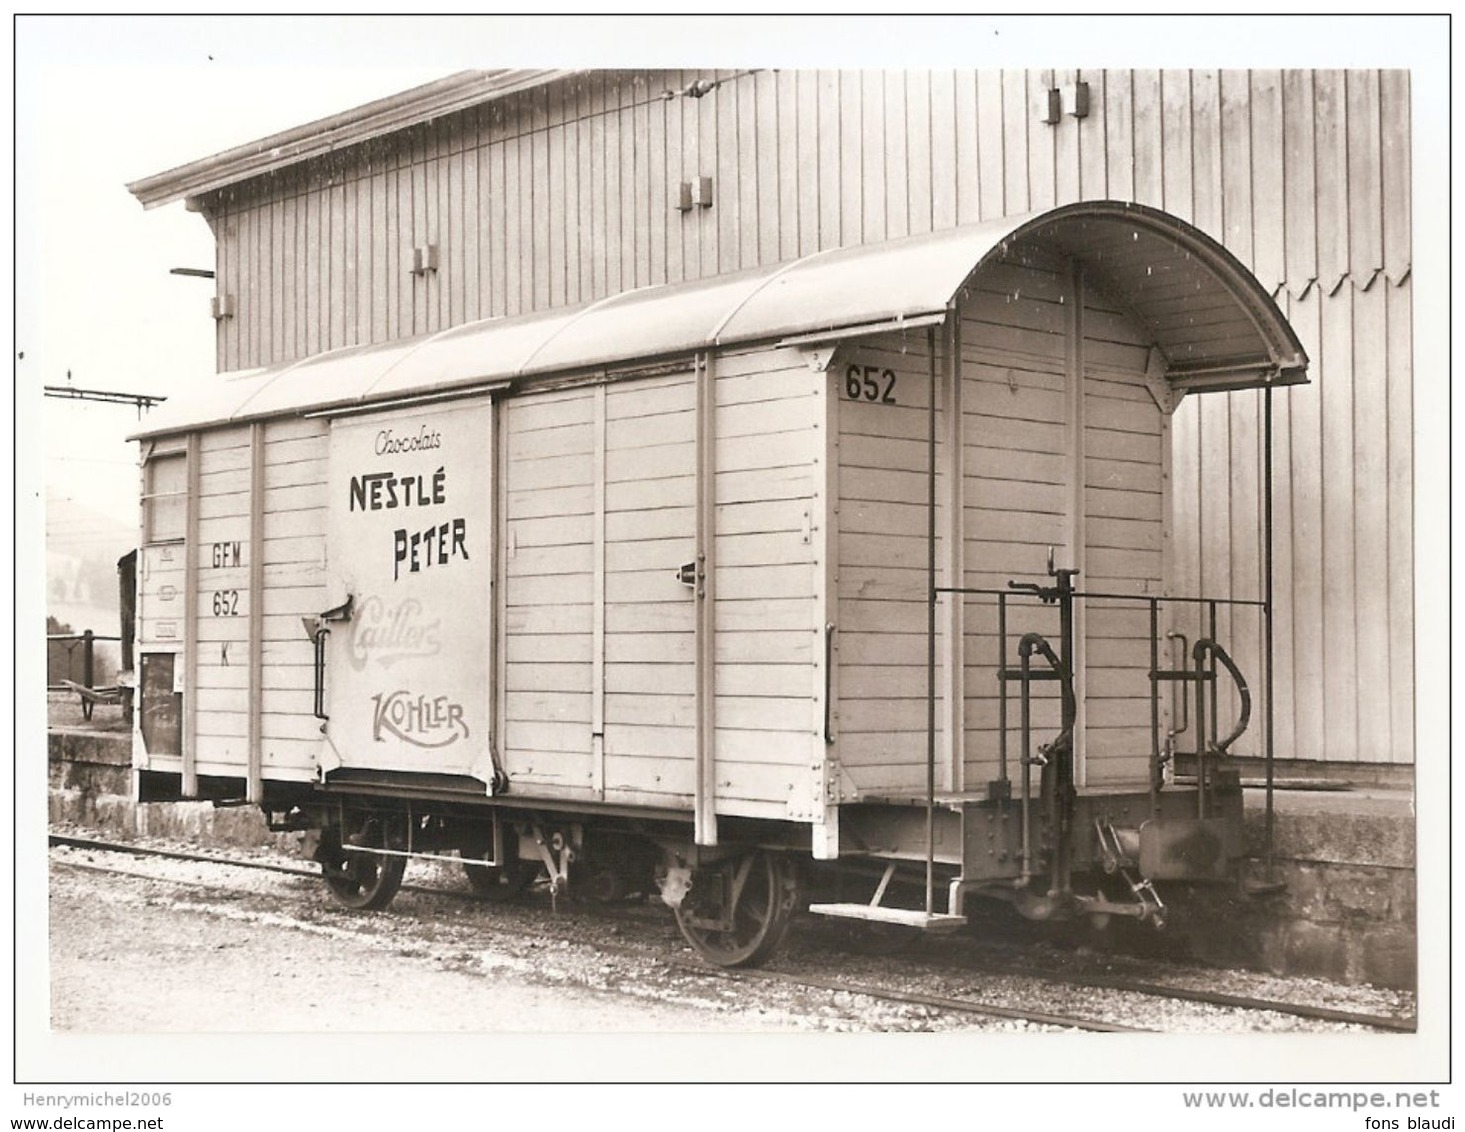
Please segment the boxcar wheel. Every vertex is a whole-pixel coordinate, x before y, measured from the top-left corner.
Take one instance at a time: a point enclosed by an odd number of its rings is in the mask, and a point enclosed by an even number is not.
[[[339,859],[326,861],[323,865],[323,874],[327,887],[337,902],[349,908],[360,910],[379,910],[388,906],[400,888],[405,870],[406,858],[343,850]],[[380,822],[371,820],[361,832],[350,839],[350,844],[364,848],[385,848],[385,834]]]
[[[675,916],[683,936],[700,955],[721,967],[758,966],[771,956],[783,938],[798,902],[798,887],[793,868],[783,855],[759,850],[712,866],[700,867],[693,876],[692,887]]]

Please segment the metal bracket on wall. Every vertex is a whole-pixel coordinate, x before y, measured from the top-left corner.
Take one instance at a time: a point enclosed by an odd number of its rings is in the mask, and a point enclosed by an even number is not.
[[[1147,389],[1158,408],[1167,415],[1173,415],[1185,391],[1177,389],[1167,379],[1168,366],[1166,357],[1157,346],[1152,346],[1149,352],[1144,379]]]
[[[809,369],[814,372],[826,372],[830,367],[833,361],[836,348],[833,344],[803,349],[803,353]]]

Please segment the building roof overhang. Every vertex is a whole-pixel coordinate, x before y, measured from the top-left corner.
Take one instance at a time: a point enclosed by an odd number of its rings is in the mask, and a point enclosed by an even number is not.
[[[798,260],[700,281],[636,289],[580,306],[475,322],[417,338],[341,349],[283,365],[213,376],[155,409],[136,435],[147,436],[285,415],[356,411],[374,406],[453,396],[538,375],[581,372],[650,362],[743,343],[782,342],[810,344],[943,322],[966,288],[988,265],[1032,250],[1071,259],[1108,295],[1121,301],[1153,340],[1157,373],[1177,392],[1230,390],[1305,382],[1308,358],[1276,304],[1238,260],[1204,233],[1166,213],[1130,203],[1098,201],[890,241],[813,253]]]
[[[129,183],[127,188],[145,208],[154,208],[183,198],[192,198],[435,119],[439,117],[543,85],[576,72],[567,70],[518,69],[486,71],[468,70],[268,137]]]

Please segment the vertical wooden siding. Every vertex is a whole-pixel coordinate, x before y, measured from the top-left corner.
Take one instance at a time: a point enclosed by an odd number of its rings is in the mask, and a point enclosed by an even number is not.
[[[407,336],[494,315],[583,302],[643,285],[702,278],[835,246],[877,241],[1088,198],[1133,199],[1163,208],[1210,232],[1243,260],[1267,288],[1302,296],[1317,282],[1331,296],[1344,278],[1366,290],[1381,271],[1396,286],[1409,270],[1408,82],[1406,72],[1075,71],[798,73],[596,72],[453,115],[223,192],[211,205],[219,241],[220,290],[236,296],[237,315],[220,323],[220,368],[239,369],[349,344]],[[1050,81],[1089,83],[1091,115],[1046,126],[1037,109]],[[674,208],[676,184],[699,175],[713,176],[714,205],[681,213]],[[440,249],[437,272],[410,276],[411,249],[429,242]],[[701,78],[724,84],[701,99],[662,96]]]
[[[996,71],[992,72],[596,72],[461,113],[225,192],[212,203],[220,292],[234,296],[236,315],[219,321],[219,368],[243,369],[356,343],[405,337],[472,320],[592,300],[638,286],[702,278],[835,246],[862,243],[1085,199],[1134,199],[1194,222],[1234,253],[1291,314],[1313,361],[1313,385],[1278,395],[1278,439],[1279,755],[1314,759],[1412,761],[1412,602],[1409,89],[1406,71]],[[1255,597],[1258,547],[1257,397],[1240,394],[1188,399],[1177,418],[1176,569],[1188,582]],[[1089,82],[1091,114],[1044,125],[1037,104],[1050,83]],[[675,186],[712,176],[714,206],[676,211]],[[437,271],[411,275],[413,247],[437,245]],[[674,95],[699,78],[722,83],[701,99]]]

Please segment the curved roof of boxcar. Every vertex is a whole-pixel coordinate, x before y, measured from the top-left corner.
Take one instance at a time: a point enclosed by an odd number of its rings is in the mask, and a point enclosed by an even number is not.
[[[989,264],[1037,249],[1077,260],[1088,279],[1128,309],[1162,353],[1164,377],[1178,390],[1223,390],[1305,382],[1308,358],[1276,304],[1239,261],[1211,238],[1177,218],[1145,206],[1105,200],[873,244],[829,250],[785,263],[693,282],[632,290],[581,306],[470,323],[426,336],[373,345],[349,347],[271,367],[206,378],[152,412],[135,436],[153,436],[207,426],[310,412],[348,411],[379,403],[450,396],[525,377],[652,361],[735,344],[772,341],[811,343],[942,322],[968,283]]]

